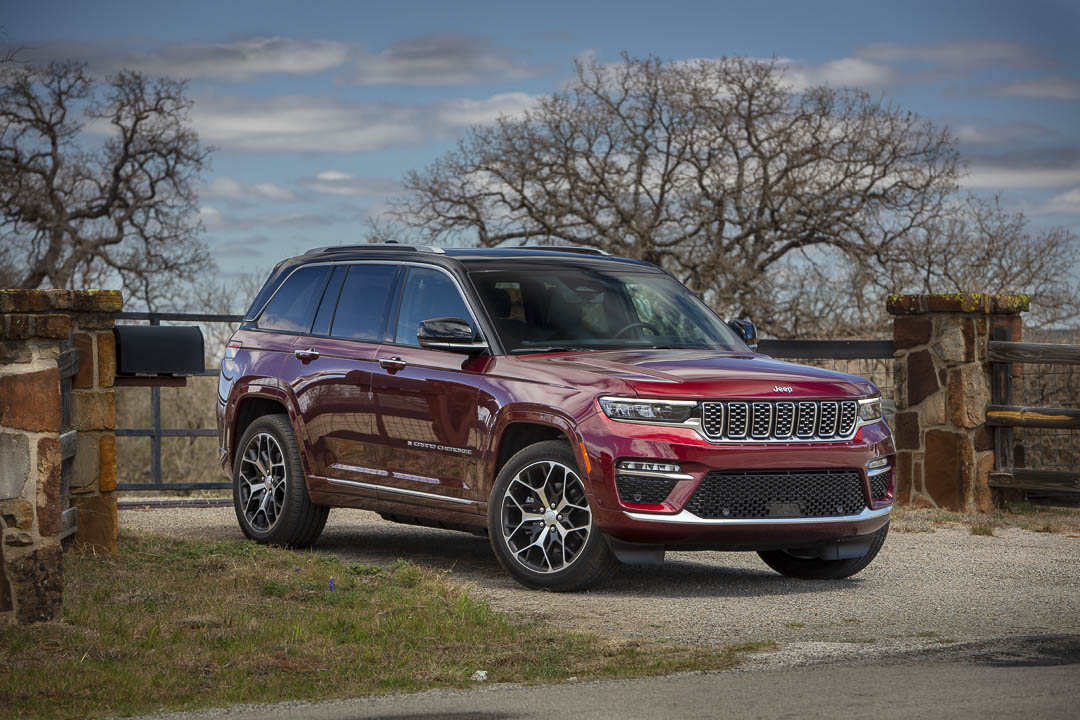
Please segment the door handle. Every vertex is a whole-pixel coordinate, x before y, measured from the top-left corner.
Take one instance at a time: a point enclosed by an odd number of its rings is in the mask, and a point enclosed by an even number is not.
[[[295,357],[299,359],[304,363],[306,363],[319,357],[320,353],[313,348],[297,350],[294,353]]]
[[[391,372],[395,372],[406,367],[408,363],[399,357],[393,357],[389,358],[383,358],[379,360],[379,366]]]

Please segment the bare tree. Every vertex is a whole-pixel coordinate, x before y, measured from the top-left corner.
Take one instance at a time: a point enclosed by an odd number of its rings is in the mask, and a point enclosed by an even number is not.
[[[188,280],[212,266],[198,223],[194,182],[208,163],[209,148],[202,146],[187,121],[191,103],[185,96],[185,84],[168,79],[149,80],[134,72],[125,71],[101,83],[92,78],[81,63],[57,63],[41,68],[11,62],[0,68],[0,193],[2,256],[8,283],[27,288],[44,286],[71,287],[122,281],[125,292],[154,307],[172,287],[169,281]],[[106,138],[95,147],[90,144],[99,134]]]
[[[958,156],[949,133],[859,91],[822,87],[794,91],[777,64],[739,58],[681,63],[625,57],[618,65],[578,64],[576,78],[565,91],[544,98],[520,117],[503,118],[493,126],[475,128],[452,150],[423,171],[406,174],[407,197],[395,210],[396,217],[438,238],[472,239],[489,246],[537,241],[590,245],[621,255],[645,259],[671,270],[714,306],[730,314],[752,314],[771,328],[770,272],[790,254],[807,248],[830,247],[857,259],[882,253],[910,232],[942,218],[958,176]]]

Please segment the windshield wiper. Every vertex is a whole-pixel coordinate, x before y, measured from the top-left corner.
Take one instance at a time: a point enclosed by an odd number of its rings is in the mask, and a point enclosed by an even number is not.
[[[568,352],[577,351],[581,349],[577,347],[563,346],[546,346],[544,347],[522,347],[511,350],[509,354],[528,354],[541,353]]]

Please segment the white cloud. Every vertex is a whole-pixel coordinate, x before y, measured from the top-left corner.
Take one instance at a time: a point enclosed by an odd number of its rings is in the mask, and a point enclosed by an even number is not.
[[[205,98],[196,103],[192,113],[193,121],[203,140],[228,150],[261,152],[292,151],[357,152],[403,145],[420,145],[430,140],[452,136],[466,126],[493,121],[498,115],[517,115],[534,102],[535,97],[521,93],[499,94],[486,99],[454,99],[423,105],[396,105],[384,103],[349,103],[333,97],[302,95],[280,96],[265,98]]]
[[[1044,65],[1048,62],[1044,55],[1030,46],[1012,42],[982,41],[962,41],[931,44],[875,43],[859,47],[855,53],[856,57],[876,62],[917,62],[956,68],[983,67],[987,65],[1001,65],[1015,67],[1030,67]]]
[[[1001,96],[1043,99],[1066,100],[1080,100],[1080,80],[1061,77],[1036,79],[999,86],[993,90],[993,94]]]
[[[318,173],[315,177],[303,178],[299,181],[304,187],[318,193],[343,197],[387,197],[397,194],[401,189],[400,184],[395,180],[387,178],[358,177],[349,173],[333,170],[329,170]]]
[[[203,192],[204,196],[232,200],[243,201],[255,199],[262,199],[291,202],[297,198],[292,191],[269,182],[254,184],[246,184],[229,177],[221,176],[215,178]]]
[[[981,145],[1006,144],[1027,139],[1046,136],[1050,133],[1045,127],[1031,123],[1021,123],[1002,125],[978,125],[955,118],[949,118],[945,121],[960,142],[969,145]]]
[[[429,34],[401,41],[380,52],[359,54],[354,63],[354,82],[364,85],[451,85],[468,84],[494,80],[521,79],[537,73],[543,68],[524,62],[520,52],[510,48],[496,46],[490,39],[480,36],[447,32]]]
[[[96,43],[54,42],[27,48],[24,55],[31,61],[38,62],[60,59],[76,58],[87,61],[91,71],[100,74],[109,74],[124,69],[130,69],[153,75],[166,75],[183,78],[205,77],[231,81],[243,81],[259,75],[272,73],[303,74],[317,73],[343,65],[349,56],[349,47],[344,43],[316,40],[298,40],[281,37],[256,36],[236,39],[228,42],[180,44],[167,46],[148,51],[130,49],[115,43]]]
[[[785,58],[778,58],[777,63],[784,68],[784,78],[798,92],[808,88],[823,85],[838,87],[878,87],[889,84],[896,79],[896,73],[890,66],[857,58],[843,58],[819,64]]]
[[[1049,188],[1080,184],[1080,166],[1064,167],[1017,167],[986,165],[972,165],[969,175],[963,179],[963,185],[970,188],[993,189],[1018,188]]]
[[[1036,214],[1049,214],[1080,215],[1080,186],[1052,198],[1034,212]]]

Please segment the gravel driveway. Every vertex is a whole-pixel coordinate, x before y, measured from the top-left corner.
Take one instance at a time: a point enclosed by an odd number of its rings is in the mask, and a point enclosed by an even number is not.
[[[348,562],[385,565],[400,557],[447,572],[454,581],[474,586],[474,594],[507,612],[611,636],[705,644],[771,640],[781,643],[781,650],[756,661],[765,664],[858,655],[879,655],[956,642],[1020,636],[1080,633],[1080,538],[1005,528],[992,537],[972,535],[965,529],[942,528],[930,533],[892,533],[878,558],[864,571],[850,580],[809,582],[786,579],[767,568],[753,553],[672,552],[662,568],[624,568],[603,587],[587,593],[558,594],[525,590],[499,569],[486,539],[461,533],[393,524],[367,511],[335,509],[315,550],[338,555]],[[141,530],[183,538],[232,539],[241,537],[231,508],[121,510],[120,524]]]

